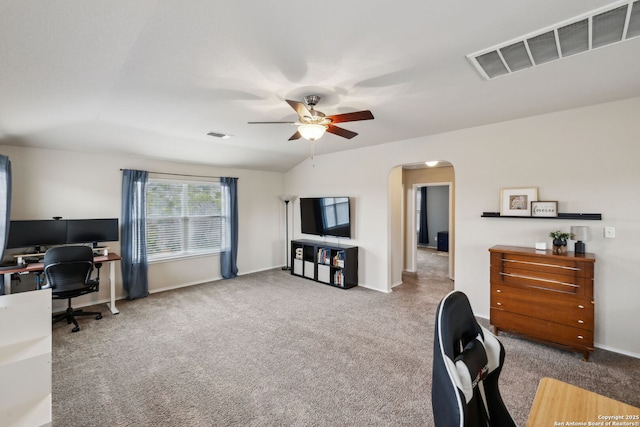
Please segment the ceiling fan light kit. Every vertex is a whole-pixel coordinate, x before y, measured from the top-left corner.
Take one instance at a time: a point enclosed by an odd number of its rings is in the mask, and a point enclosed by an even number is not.
[[[298,131],[302,137],[310,141],[314,141],[322,137],[325,132],[327,127],[325,125],[317,124],[302,124],[298,127]]]
[[[366,110],[349,113],[327,116],[322,112],[314,109],[314,106],[318,103],[321,98],[316,95],[308,95],[304,97],[304,103],[290,100],[285,101],[298,113],[298,122],[247,122],[250,124],[272,124],[276,123],[295,124],[298,126],[297,131],[288,140],[295,140],[303,138],[313,142],[321,137],[327,132],[349,139],[358,135],[357,133],[334,125],[336,123],[354,121],[369,120],[374,118],[370,111]]]

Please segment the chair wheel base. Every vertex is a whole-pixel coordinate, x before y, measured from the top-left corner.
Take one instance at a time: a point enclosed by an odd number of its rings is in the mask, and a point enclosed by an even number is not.
[[[97,320],[98,320],[102,319],[102,315],[100,314],[99,314],[94,318]]]
[[[73,333],[78,332],[80,330],[79,326],[74,327],[71,331]]]

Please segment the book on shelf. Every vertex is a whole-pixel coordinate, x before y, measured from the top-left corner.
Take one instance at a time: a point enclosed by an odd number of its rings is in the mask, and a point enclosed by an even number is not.
[[[333,266],[341,268],[344,268],[344,255],[345,257],[344,251],[338,251],[334,257],[333,258]]]
[[[336,271],[334,274],[334,285],[342,287],[344,287],[344,275],[342,271]]]
[[[330,249],[320,248],[318,251],[318,263],[328,265],[330,264],[331,255],[330,253]]]

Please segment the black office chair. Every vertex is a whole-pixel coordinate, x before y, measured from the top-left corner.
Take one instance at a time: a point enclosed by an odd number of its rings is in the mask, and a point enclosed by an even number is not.
[[[97,275],[95,279],[91,279],[94,266],[93,259],[93,250],[87,246],[62,246],[47,250],[44,257],[44,271],[46,282],[42,289],[51,288],[53,299],[68,299],[68,307],[65,313],[54,315],[53,322],[66,319],[68,324],[74,323],[73,333],[80,330],[76,316],[95,315],[97,319],[102,319],[102,314],[98,312],[85,312],[81,310],[74,310],[71,305],[71,299],[83,295],[99,291],[99,273],[101,264],[95,264]]]
[[[467,296],[460,291],[453,291],[444,297],[438,306],[435,324],[432,384],[432,403],[435,425],[436,427],[515,426],[513,419],[507,410],[499,393],[498,380],[505,357],[504,347],[495,336],[476,321]]]

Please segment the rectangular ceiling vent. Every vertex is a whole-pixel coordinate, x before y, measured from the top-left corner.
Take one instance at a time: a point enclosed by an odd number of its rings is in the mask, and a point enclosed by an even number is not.
[[[640,36],[640,0],[632,1],[621,1],[535,32],[467,56],[468,59],[484,79],[488,80],[549,62],[592,50]]]
[[[232,135],[217,132],[211,131],[206,134],[209,136],[225,139],[229,139],[231,136]]]

